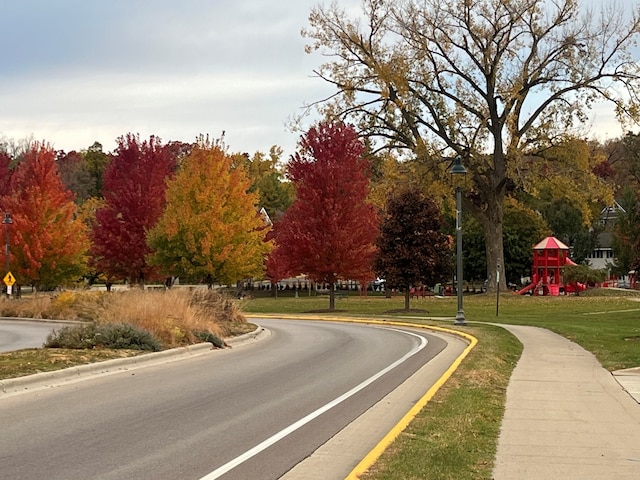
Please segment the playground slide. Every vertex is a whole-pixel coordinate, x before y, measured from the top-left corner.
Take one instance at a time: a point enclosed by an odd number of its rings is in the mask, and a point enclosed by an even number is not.
[[[536,284],[532,283],[531,283],[520,290],[515,292],[514,293],[518,295],[522,295],[532,290],[536,287]]]

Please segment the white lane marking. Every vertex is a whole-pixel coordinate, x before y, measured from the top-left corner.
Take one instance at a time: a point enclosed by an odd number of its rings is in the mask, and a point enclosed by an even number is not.
[[[201,478],[200,480],[215,480],[246,461],[265,450],[269,447],[302,427],[316,418],[349,398],[365,388],[390,371],[403,363],[423,349],[428,343],[427,339],[420,335],[403,330],[383,327],[387,329],[399,332],[419,338],[419,344],[402,357],[379,372],[375,374],[352,389],[299,420],[237,457]]]

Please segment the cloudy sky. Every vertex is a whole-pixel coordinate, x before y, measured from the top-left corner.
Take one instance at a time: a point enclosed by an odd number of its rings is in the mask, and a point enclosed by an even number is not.
[[[298,136],[287,129],[288,121],[301,112],[304,104],[322,99],[332,92],[329,85],[314,77],[312,72],[322,61],[321,56],[305,54],[301,29],[306,26],[309,13],[318,0],[0,0],[0,46],[0,138],[18,140],[30,137],[46,141],[63,150],[82,150],[98,140],[108,152],[114,148],[116,137],[130,132],[158,136],[165,142],[170,140],[191,141],[200,133],[218,137],[224,129],[226,143],[232,152],[267,151],[274,144],[284,147],[285,159],[293,153]],[[596,111],[595,126],[601,137],[616,137],[620,133],[609,110]],[[360,5],[359,0],[339,0],[342,6]]]
[[[310,0],[0,0],[0,46],[0,138],[19,140],[30,136],[52,143],[57,149],[80,150],[99,140],[107,151],[112,150],[117,137],[129,132],[159,136],[165,142],[171,140],[193,141],[200,132],[217,138],[224,129],[226,143],[232,151],[267,151],[274,144],[283,146],[287,158],[293,151],[299,134],[290,133],[286,125],[290,119],[301,112],[304,104],[324,98],[332,90],[324,81],[313,77],[313,69],[323,61],[319,56],[305,54],[301,29],[306,26],[311,7],[320,2]]]

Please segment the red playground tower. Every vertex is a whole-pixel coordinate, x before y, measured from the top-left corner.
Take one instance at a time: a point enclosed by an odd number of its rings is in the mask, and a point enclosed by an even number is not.
[[[566,265],[576,265],[569,257],[569,247],[554,237],[548,237],[543,240],[533,247],[534,253],[533,258],[532,279],[532,283],[517,293],[524,293],[527,291],[532,290],[533,295],[551,295],[556,296],[560,294],[560,290],[563,286],[561,269]]]

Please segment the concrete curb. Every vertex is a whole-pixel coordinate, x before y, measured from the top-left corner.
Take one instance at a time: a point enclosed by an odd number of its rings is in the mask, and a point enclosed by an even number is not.
[[[48,323],[73,324],[85,324],[86,322],[79,321],[73,320],[67,320],[45,319],[38,318],[18,317],[1,317],[0,320],[16,321],[27,322]]]
[[[16,378],[0,380],[0,398],[12,395],[59,386],[63,384],[71,383],[104,374],[111,374],[198,356],[217,350],[211,343],[206,342],[198,344],[126,358],[107,360],[63,369],[49,372],[44,372]],[[266,332],[264,328],[260,327],[253,332],[235,337],[225,339],[225,344],[231,347],[254,342],[262,338]]]
[[[259,326],[252,332],[251,332],[237,336],[224,339],[226,345],[233,348],[247,344],[252,343],[265,337],[269,336],[269,331]]]
[[[625,369],[611,372],[615,379],[620,385],[636,402],[640,404],[640,367],[633,368]]]

